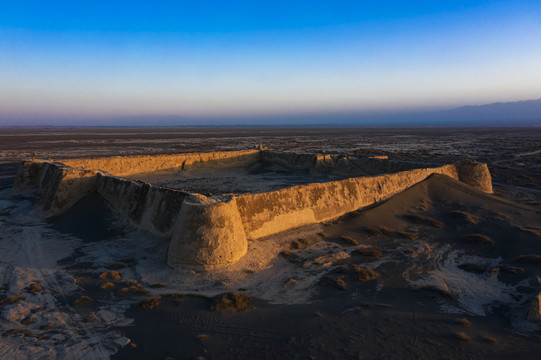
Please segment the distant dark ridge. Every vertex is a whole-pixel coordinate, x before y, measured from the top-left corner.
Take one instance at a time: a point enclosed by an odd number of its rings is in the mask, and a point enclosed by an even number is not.
[[[432,126],[465,127],[508,126],[541,126],[541,97],[540,99],[512,102],[503,102],[481,105],[471,105],[445,110],[417,112],[369,112],[365,111],[333,112],[320,112],[276,115],[228,116],[202,117],[177,115],[150,115],[118,117],[103,119],[78,119],[77,123],[81,126],[114,127],[131,127],[148,126],[152,127],[179,126],[201,127],[206,126],[241,127],[277,127],[332,126],[365,126],[370,127],[393,126]],[[28,119],[23,121],[32,127],[61,126],[74,127],[73,119],[64,119],[32,120]],[[20,125],[22,121],[16,121],[0,115],[0,125]]]

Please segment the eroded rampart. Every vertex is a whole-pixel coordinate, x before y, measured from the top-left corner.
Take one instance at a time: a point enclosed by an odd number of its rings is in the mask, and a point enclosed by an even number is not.
[[[315,154],[298,154],[255,150],[247,151],[149,156],[119,157],[68,160],[59,162],[39,161],[24,162],[20,168],[14,186],[15,191],[38,189],[38,204],[48,217],[55,217],[65,212],[85,195],[96,191],[120,214],[133,225],[155,233],[171,237],[168,259],[168,264],[225,264],[235,262],[246,253],[248,240],[260,238],[301,226],[333,219],[354,210],[371,205],[402,191],[436,173],[446,175],[486,192],[492,192],[491,178],[486,164],[471,162],[450,165],[416,168],[419,164],[381,159],[360,159],[338,156]],[[208,197],[125,178],[134,174],[164,171],[185,171],[191,167],[206,166],[231,166],[248,165],[259,161],[275,162],[292,169],[312,172],[338,172],[347,179],[294,186],[266,193],[216,196]],[[377,176],[357,176],[361,173],[372,174],[383,173]]]

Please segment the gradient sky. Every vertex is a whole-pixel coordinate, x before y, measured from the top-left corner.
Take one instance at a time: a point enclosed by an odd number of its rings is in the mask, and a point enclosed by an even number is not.
[[[541,98],[541,1],[378,1],[256,1],[32,1],[18,0],[0,2],[0,125],[33,124],[91,124],[97,119],[149,115],[177,115],[201,117],[250,116],[311,112],[415,110]]]

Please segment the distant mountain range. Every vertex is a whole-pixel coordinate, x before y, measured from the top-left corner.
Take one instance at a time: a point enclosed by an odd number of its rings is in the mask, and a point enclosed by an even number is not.
[[[296,118],[303,124],[311,123],[318,124],[356,125],[373,126],[508,126],[541,125],[541,99],[511,102],[501,102],[482,105],[465,106],[451,109],[434,111],[402,112],[385,113],[379,112],[368,113],[358,112],[335,114],[318,114]]]
[[[21,121],[0,117],[0,125],[11,125],[96,126],[233,126],[366,126],[533,126],[541,126],[541,99],[512,102],[501,102],[482,105],[466,106],[445,110],[408,112],[404,111],[386,112],[382,111],[376,112],[358,111],[340,112],[336,111],[288,114],[249,115],[239,116],[216,116],[212,117],[200,116],[168,115],[150,115],[117,117],[104,119],[91,119],[79,118],[78,120],[70,119],[29,120]]]
[[[423,125],[478,125],[482,126],[499,125],[541,125],[541,99],[512,102],[501,102],[482,105],[467,106],[446,110],[406,114],[395,114],[389,117],[390,122],[393,116],[395,121]]]
[[[153,124],[158,126],[163,125],[241,125],[246,126],[250,125],[293,126],[297,125],[304,126],[314,125],[319,126],[333,125],[350,126],[508,126],[541,125],[541,99],[533,100],[487,104],[483,105],[467,106],[445,110],[417,112],[365,112],[361,111],[341,112],[327,112],[256,116],[203,118],[176,116],[146,116],[122,119],[122,124],[130,123],[134,125]]]

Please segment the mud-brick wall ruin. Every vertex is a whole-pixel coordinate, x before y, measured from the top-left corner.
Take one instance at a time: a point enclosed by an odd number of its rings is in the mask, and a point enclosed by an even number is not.
[[[85,195],[95,192],[107,200],[112,207],[133,225],[171,238],[167,262],[173,266],[179,264],[219,265],[233,263],[246,254],[249,241],[301,226],[325,221],[378,202],[410,187],[434,174],[442,174],[463,182],[481,191],[492,193],[491,177],[486,164],[471,162],[430,167],[424,165],[373,158],[354,158],[317,154],[300,154],[259,150],[208,153],[74,159],[56,162],[50,161],[27,161],[20,166],[14,185],[14,191],[38,190],[37,204],[48,217],[56,217],[67,211]],[[125,178],[137,174],[166,172],[172,174],[198,167],[246,166],[259,161],[276,162],[291,169],[308,171],[312,173],[330,172],[347,178],[342,180],[294,186],[265,193],[215,196],[209,197]]]

